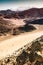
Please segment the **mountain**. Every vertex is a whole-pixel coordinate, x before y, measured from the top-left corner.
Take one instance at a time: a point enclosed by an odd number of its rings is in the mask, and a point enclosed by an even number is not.
[[[43,25],[43,19],[39,19],[35,20],[28,23],[35,24],[39,24]]]
[[[43,17],[43,8],[32,8],[30,9],[29,9],[21,11],[14,11],[7,9],[9,10],[1,10],[0,12],[0,16],[4,17],[5,18],[27,18],[31,17],[29,18],[36,17]]]
[[[37,19],[33,20],[35,19],[31,20],[25,20],[25,23],[28,24],[36,24],[43,25],[43,18],[39,19]]]

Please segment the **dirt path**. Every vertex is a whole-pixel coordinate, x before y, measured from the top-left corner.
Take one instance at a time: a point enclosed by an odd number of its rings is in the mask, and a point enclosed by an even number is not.
[[[26,33],[22,34],[14,37],[0,42],[0,59],[1,59],[7,56],[8,55],[10,55],[17,50],[28,43],[41,36],[42,34],[43,36],[43,31],[34,31],[36,32]]]

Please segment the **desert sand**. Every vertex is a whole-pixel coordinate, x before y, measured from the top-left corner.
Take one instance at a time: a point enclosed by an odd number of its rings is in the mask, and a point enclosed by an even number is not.
[[[24,19],[5,19],[4,17],[4,21],[5,20],[11,21],[9,22],[17,27],[22,26],[25,24]]]
[[[35,31],[26,33],[16,36],[13,37],[3,41],[0,41],[0,59],[1,59],[9,55],[13,55],[11,54],[15,53],[15,51],[27,44],[34,40],[42,35],[43,35],[43,30],[41,31],[36,31],[38,30]]]

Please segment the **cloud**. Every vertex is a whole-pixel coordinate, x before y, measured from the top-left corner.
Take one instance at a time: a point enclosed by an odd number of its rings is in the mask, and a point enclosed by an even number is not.
[[[5,10],[5,9],[12,9],[12,10],[24,10],[25,9],[38,7],[37,8],[42,8],[43,7],[43,2],[41,0],[21,0],[22,2],[20,2],[20,0],[18,0],[19,2],[10,2],[10,3],[0,3],[0,10]],[[15,0],[12,1],[15,1]],[[10,0],[11,1],[11,0]],[[17,1],[17,0],[16,0]],[[31,2],[30,2],[31,1]]]

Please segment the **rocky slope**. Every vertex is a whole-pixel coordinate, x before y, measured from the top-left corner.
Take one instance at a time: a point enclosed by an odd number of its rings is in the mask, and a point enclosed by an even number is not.
[[[0,65],[43,65],[43,36],[39,37],[41,38],[38,38],[30,43],[30,45],[28,44],[23,47],[19,49],[12,55],[1,60],[0,61]]]

